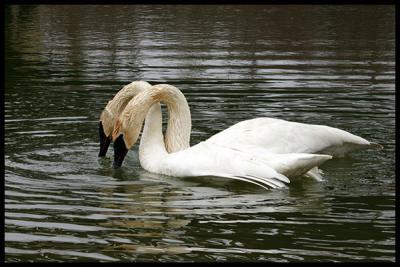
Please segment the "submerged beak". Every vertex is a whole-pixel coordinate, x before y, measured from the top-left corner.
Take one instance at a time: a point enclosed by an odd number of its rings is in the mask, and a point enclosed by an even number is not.
[[[100,120],[99,127],[99,132],[100,146],[100,150],[98,156],[100,157],[104,157],[106,154],[111,141],[111,137],[107,137],[104,132],[103,126],[101,121]]]
[[[123,161],[128,151],[128,150],[126,147],[122,133],[114,142],[114,155],[113,168],[116,169],[120,167],[121,167]]]

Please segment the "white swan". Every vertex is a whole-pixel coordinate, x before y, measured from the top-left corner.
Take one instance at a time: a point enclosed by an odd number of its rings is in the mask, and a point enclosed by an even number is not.
[[[291,181],[286,176],[293,177],[300,176],[312,168],[321,164],[332,157],[328,155],[308,154],[295,153],[274,155],[272,154],[258,155],[250,154],[243,151],[232,149],[210,144],[206,142],[202,142],[192,147],[176,152],[168,153],[166,149],[162,132],[162,126],[161,107],[159,103],[155,103],[148,111],[143,111],[147,114],[144,127],[141,138],[139,152],[139,159],[142,167],[150,172],[179,177],[200,176],[217,176],[247,181],[265,187],[283,187]],[[120,166],[128,150],[134,143],[135,135],[129,135],[135,132],[132,128],[142,128],[132,120],[125,130],[121,123],[115,128],[113,136],[114,142],[114,166]],[[128,146],[126,143],[133,144]]]
[[[245,121],[237,124],[201,143],[193,147],[185,149],[177,153],[168,154],[163,139],[161,127],[161,113],[158,105],[150,109],[151,105],[160,101],[165,102],[170,112],[170,118],[168,126],[172,125],[175,131],[170,131],[171,144],[186,146],[190,135],[190,111],[184,95],[175,87],[168,85],[156,85],[150,90],[146,90],[140,93],[130,101],[116,123],[113,135],[115,152],[114,159],[114,167],[120,166],[128,150],[137,140],[145,115],[149,111],[142,137],[140,149],[140,160],[142,167],[149,171],[168,175],[181,176],[192,176],[211,175],[248,180],[275,187],[284,186],[280,181],[290,182],[285,176],[296,177],[319,165],[332,157],[327,155],[313,155],[302,153],[291,153],[290,149],[305,150],[347,151],[348,143],[353,148],[373,145],[366,140],[338,129],[325,126],[309,125],[265,118],[262,120],[265,129],[278,133],[281,129],[301,130],[311,136],[298,139],[304,143],[290,145],[290,140],[282,139],[278,142],[288,143],[280,150],[273,147],[268,149],[254,146],[258,140],[245,140],[255,134],[252,128],[256,129],[260,127],[259,119]],[[259,138],[258,142],[263,141],[268,145],[268,138]],[[283,152],[292,154],[277,155],[271,152]],[[239,142],[235,142],[235,137],[240,137]],[[233,138],[225,141],[224,136]],[[179,119],[171,115],[179,115]],[[311,146],[314,141],[317,145]],[[326,139],[323,134],[328,134]],[[251,125],[250,129],[245,127]]]
[[[242,148],[249,145],[257,147],[261,147],[273,153],[318,153],[331,155],[336,157],[345,155],[348,152],[362,148],[374,147],[383,148],[378,144],[370,142],[362,138],[339,129],[326,126],[300,123],[271,118],[262,117],[239,122],[209,138],[207,142],[216,144],[230,148]],[[183,94],[173,86],[172,91],[168,92],[170,100],[166,103],[168,108],[169,116],[165,139],[166,148],[168,152],[176,152],[190,147],[191,118],[189,106]],[[121,89],[107,105],[101,114],[99,125],[100,149],[99,156],[105,156],[111,139],[111,135],[116,121],[130,100],[139,93],[143,91],[152,89],[151,85],[144,81],[134,81]],[[163,98],[162,95],[157,98]]]

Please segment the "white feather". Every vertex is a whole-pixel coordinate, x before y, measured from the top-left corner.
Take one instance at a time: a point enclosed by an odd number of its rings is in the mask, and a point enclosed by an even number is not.
[[[285,184],[291,182],[284,173],[293,176],[298,176],[303,174],[310,169],[320,165],[332,157],[327,155],[316,155],[296,153],[280,154],[276,154],[260,149],[255,148],[246,150],[234,149],[221,146],[206,142],[202,142],[189,148],[173,153],[169,153],[166,151],[162,133],[162,127],[161,108],[158,103],[152,106],[148,112],[146,118],[139,149],[139,157],[142,167],[148,171],[167,175],[180,177],[197,176],[218,176],[235,179],[243,180],[267,187],[278,188],[285,187]]]
[[[174,176],[219,176],[248,181],[262,186],[274,187],[284,187],[290,178],[306,175],[318,180],[322,179],[318,166],[333,157],[342,156],[350,151],[363,148],[374,147],[383,148],[378,144],[370,142],[360,137],[339,129],[321,125],[306,124],[271,118],[259,118],[240,122],[192,147],[189,146],[191,122],[189,106],[183,94],[175,87],[164,83],[141,91],[129,102],[119,117],[120,123],[113,133],[114,140],[119,134],[124,133],[126,138],[125,143],[129,149],[136,142],[144,117],[147,113],[146,121],[141,140],[139,157],[142,167],[149,171]],[[168,104],[169,118],[165,141],[161,127],[161,114],[159,101]]]
[[[273,153],[317,153],[326,154],[334,156],[342,156],[350,151],[369,146],[373,146],[374,144],[360,137],[339,129],[327,126],[319,125],[307,124],[271,118],[257,118],[240,122],[220,132],[209,138],[206,142],[239,149],[243,146],[247,146],[252,145],[256,147],[261,147]]]

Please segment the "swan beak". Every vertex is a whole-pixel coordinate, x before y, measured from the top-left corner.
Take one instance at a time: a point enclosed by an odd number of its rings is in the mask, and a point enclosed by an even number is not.
[[[100,146],[100,150],[98,156],[100,157],[104,157],[106,154],[111,141],[111,138],[106,136],[104,132],[104,129],[101,121],[100,120],[99,127],[99,132]]]
[[[128,151],[128,150],[126,147],[122,133],[114,142],[114,155],[113,168],[116,169],[120,167],[121,167],[123,161]]]

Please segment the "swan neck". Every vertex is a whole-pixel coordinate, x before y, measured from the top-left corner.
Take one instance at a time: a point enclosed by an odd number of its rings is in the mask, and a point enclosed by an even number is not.
[[[139,151],[139,159],[142,167],[148,171],[153,172],[158,172],[158,169],[163,158],[169,155],[165,147],[164,139],[162,131],[162,118],[161,105],[158,103],[156,103],[151,106],[146,116],[142,134],[140,142]]]
[[[165,103],[168,109],[169,117],[166,134],[165,143],[168,152],[176,152],[188,148],[189,146],[191,126],[191,119],[189,106],[182,92],[174,86],[165,84],[154,85],[150,90],[145,90],[136,95],[127,105],[116,124],[113,135],[114,140],[118,137],[120,133],[124,134],[124,139],[128,149],[137,141],[143,121],[151,106],[156,103],[161,102]]]
[[[166,104],[168,111],[168,121],[165,138],[165,144],[167,151],[171,153],[179,151],[186,149],[190,147],[191,121],[191,115],[189,106],[185,97],[177,88],[171,86],[167,88],[166,93],[162,101]]]

